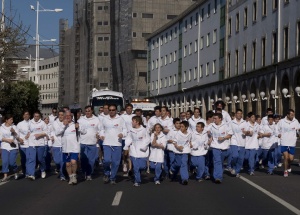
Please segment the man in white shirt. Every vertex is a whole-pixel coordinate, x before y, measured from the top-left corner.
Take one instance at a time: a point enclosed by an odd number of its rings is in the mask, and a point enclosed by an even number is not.
[[[58,108],[54,107],[52,109],[52,113],[53,114],[49,115],[49,121],[51,125],[57,117],[57,109]]]
[[[231,118],[228,112],[224,110],[225,106],[226,106],[224,102],[219,100],[215,102],[214,107],[216,111],[217,108],[221,108],[222,110],[223,120],[221,121],[227,123],[231,122]],[[216,112],[215,110],[214,112]]]
[[[300,129],[300,125],[297,119],[295,119],[295,113],[293,109],[289,109],[287,114],[285,118],[281,119],[278,124],[278,131],[279,135],[278,136],[281,140],[281,152],[283,153],[284,157],[284,177],[288,177],[288,174],[291,170],[291,162],[293,161],[295,152],[295,148],[297,139],[296,132]]]
[[[266,116],[262,118],[262,125],[265,126],[263,125],[268,125],[268,117],[269,115],[273,115],[274,113],[273,114],[273,109],[271,108],[267,108]]]
[[[80,135],[81,153],[81,165],[82,169],[85,174],[86,180],[92,180],[91,176],[94,170],[95,161],[97,157],[98,153],[98,149],[96,145],[98,140],[96,135],[99,135],[101,124],[99,120],[96,116],[93,115],[93,110],[91,106],[86,106],[85,109],[85,116],[80,118],[78,121],[80,126],[86,129],[86,134],[84,134]]]
[[[116,185],[116,176],[119,166],[121,160],[122,148],[122,138],[127,136],[127,131],[125,122],[117,113],[117,105],[109,105],[109,116],[103,118],[102,125],[100,133],[100,137],[103,141],[104,159],[103,165],[104,169],[104,174],[103,181],[106,183],[110,182],[112,185]]]
[[[156,123],[160,123],[161,112],[161,108],[160,106],[156,106],[154,109],[154,113],[155,115],[153,116],[148,120],[147,129],[149,133],[149,135],[152,131],[153,127]]]

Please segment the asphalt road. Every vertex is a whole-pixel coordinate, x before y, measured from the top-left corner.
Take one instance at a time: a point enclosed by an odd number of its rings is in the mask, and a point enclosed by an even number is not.
[[[196,182],[192,177],[187,186],[181,185],[177,182],[163,181],[161,185],[155,185],[152,181],[153,175],[144,173],[143,176],[143,184],[139,187],[132,187],[132,181],[119,175],[117,185],[103,184],[100,168],[92,181],[81,181],[77,186],[71,186],[59,180],[56,175],[48,175],[46,179],[38,179],[33,182],[26,179],[21,179],[17,181],[12,179],[8,182],[4,184],[0,184],[0,202],[1,214],[17,215],[24,214],[54,214],[73,215],[82,214],[137,215],[141,214],[145,215],[194,214],[244,214],[265,214],[282,214],[286,215],[291,214],[295,214],[289,208],[293,206],[300,209],[300,202],[299,198],[300,188],[299,184],[300,174],[300,167],[296,164],[292,166],[293,171],[288,178],[283,178],[281,169],[277,169],[274,175],[267,175],[264,170],[257,171],[255,176],[249,176],[243,172],[241,178],[235,178],[226,173],[223,183],[218,185],[210,181]],[[246,182],[247,179],[275,195],[279,198],[280,203]],[[123,193],[117,206],[111,206],[118,191]],[[287,206],[282,205],[288,202]]]

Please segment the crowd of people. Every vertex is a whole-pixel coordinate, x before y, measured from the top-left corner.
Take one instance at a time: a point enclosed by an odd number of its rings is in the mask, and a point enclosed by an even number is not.
[[[166,106],[155,106],[153,115],[143,116],[143,110],[137,109],[133,114],[133,107],[130,103],[118,114],[116,105],[105,105],[99,108],[99,114],[95,115],[92,106],[85,106],[83,115],[81,109],[73,113],[67,107],[60,110],[53,108],[50,116],[43,119],[39,111],[34,112],[32,120],[29,111],[24,111],[23,120],[14,126],[13,116],[9,114],[5,115],[0,131],[2,170],[4,175],[2,182],[9,180],[8,174],[10,169],[15,172],[15,180],[21,176],[16,160],[19,152],[21,159],[21,170],[24,177],[34,181],[39,174],[42,179],[47,178],[47,171],[51,169],[51,163],[55,164],[55,172],[62,181],[68,181],[69,185],[77,184],[78,172],[82,173],[86,181],[92,180],[95,164],[103,165],[103,179],[104,183],[116,184],[116,178],[120,165],[125,177],[133,177],[133,186],[141,186],[141,171],[154,172],[154,184],[159,185],[163,179],[177,180],[179,173],[181,184],[187,185],[190,177],[194,174],[197,181],[212,180],[216,183],[222,183],[224,169],[239,178],[242,169],[254,176],[257,168],[265,169],[268,174],[272,175],[275,168],[283,166],[283,176],[288,177],[294,157],[297,135],[300,125],[295,116],[295,111],[290,108],[284,117],[274,114],[272,109],[268,108],[265,118],[252,112],[244,114],[241,109],[237,109],[235,113],[229,113],[224,110],[225,105],[223,101],[218,101],[214,104],[215,109],[207,112],[204,119],[199,108],[180,113],[180,118],[172,118],[170,112]]]

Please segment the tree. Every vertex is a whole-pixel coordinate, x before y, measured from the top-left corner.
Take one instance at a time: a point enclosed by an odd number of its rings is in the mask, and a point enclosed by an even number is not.
[[[39,89],[37,85],[30,81],[24,81],[22,82],[17,82],[11,83],[8,87],[3,90],[6,95],[6,102],[4,106],[4,112],[13,114],[14,118],[14,121],[17,122],[22,121],[22,114],[24,110],[28,110],[32,115],[34,111],[38,110],[39,102]]]

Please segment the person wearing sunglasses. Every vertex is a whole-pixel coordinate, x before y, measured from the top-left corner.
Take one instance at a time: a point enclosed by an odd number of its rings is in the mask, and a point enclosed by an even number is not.
[[[116,175],[121,161],[122,149],[122,138],[126,136],[127,132],[126,125],[124,120],[121,116],[117,115],[117,106],[112,103],[109,107],[109,117],[103,117],[102,124],[100,132],[100,139],[103,140],[104,161],[103,164],[104,170],[104,174],[103,181],[106,183],[110,182],[112,185],[116,184]]]
[[[53,107],[52,109],[52,113],[53,114],[49,115],[49,118],[50,124],[54,124],[53,123],[57,117],[57,113],[58,111],[56,107]]]

